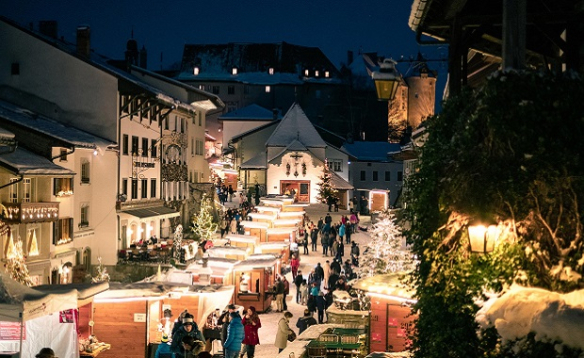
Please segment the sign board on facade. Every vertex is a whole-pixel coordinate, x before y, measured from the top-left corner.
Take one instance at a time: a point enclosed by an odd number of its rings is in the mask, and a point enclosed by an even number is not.
[[[144,313],[134,313],[134,322],[146,322],[146,314]]]
[[[20,322],[4,322],[0,321],[0,341],[7,340],[5,341],[12,340],[20,340],[20,330],[21,326]],[[23,336],[23,340],[26,340],[26,327],[23,326]]]

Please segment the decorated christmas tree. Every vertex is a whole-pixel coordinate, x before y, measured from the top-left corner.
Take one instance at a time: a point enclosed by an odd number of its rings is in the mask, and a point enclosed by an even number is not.
[[[5,268],[7,273],[16,281],[29,287],[33,285],[33,282],[29,274],[28,269],[25,262],[25,258],[22,247],[22,240],[14,241],[11,233],[8,244],[8,249],[6,255],[6,261]]]
[[[97,275],[91,278],[93,283],[104,282],[109,282],[111,276],[107,273],[107,269],[103,267],[102,261],[102,257],[98,257],[98,260],[99,264],[97,268]]]
[[[415,265],[412,254],[409,249],[402,247],[402,236],[401,229],[396,225],[394,215],[387,210],[379,212],[378,221],[372,226],[371,233],[371,240],[361,252],[357,273],[359,277],[366,277],[381,274],[404,272],[411,271]]]
[[[337,190],[332,187],[332,174],[328,165],[328,161],[325,159],[324,167],[323,170],[323,174],[319,178],[320,181],[317,184],[317,199],[323,203],[327,203],[328,204],[330,200],[337,197]]]
[[[218,227],[218,223],[213,222],[213,208],[211,204],[211,199],[204,195],[201,200],[200,210],[198,214],[193,216],[192,226],[192,230],[199,242],[203,242],[208,240],[212,240],[214,234]]]

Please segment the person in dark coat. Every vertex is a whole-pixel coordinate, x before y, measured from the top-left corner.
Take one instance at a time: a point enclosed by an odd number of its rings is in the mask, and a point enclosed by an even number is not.
[[[235,311],[236,308],[234,304],[230,304],[227,306],[227,310],[224,311],[219,318],[217,324],[221,326],[221,339],[222,347],[224,347],[224,345],[227,335],[227,330],[229,325],[230,319],[230,313]]]
[[[338,260],[335,258],[331,264],[331,272],[335,272],[337,275],[340,274],[341,270],[340,260]]]
[[[205,341],[203,334],[199,329],[194,319],[193,315],[186,313],[182,321],[182,325],[174,334],[172,338],[171,351],[175,354],[177,358],[184,358],[184,350],[182,346],[181,348],[183,338],[187,336],[193,337],[194,341],[200,341],[203,346]]]
[[[300,303],[302,294],[300,287],[301,286],[304,279],[301,271],[299,270],[294,280],[294,283],[296,287],[296,303]]]
[[[314,270],[315,271],[315,275],[318,276],[318,280],[320,281],[324,280],[324,270],[320,263],[317,263],[317,264]]]
[[[245,335],[244,327],[242,323],[242,319],[238,311],[230,312],[230,321],[227,332],[227,336],[224,345],[224,358],[237,358],[241,350],[242,343],[244,339]]]
[[[323,325],[324,321],[324,312],[326,308],[326,303],[324,295],[321,291],[317,297],[316,298],[316,306],[318,314],[318,323]]]
[[[304,316],[299,318],[297,322],[296,327],[299,328],[299,335],[303,333],[307,328],[318,323],[317,322],[316,320],[312,315],[311,311],[305,308],[304,312]]]

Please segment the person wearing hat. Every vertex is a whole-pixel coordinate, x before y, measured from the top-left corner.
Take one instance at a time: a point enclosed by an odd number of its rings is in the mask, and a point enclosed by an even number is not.
[[[307,328],[313,325],[317,324],[317,323],[316,319],[312,316],[312,312],[310,310],[306,309],[304,311],[304,316],[299,318],[297,322],[296,327],[299,328],[299,335],[303,333]]]
[[[231,318],[230,314],[236,310],[236,306],[233,304],[229,304],[226,309],[221,315],[218,321],[218,324],[221,325],[222,330],[221,333],[221,342],[223,348],[227,337],[229,322],[230,324],[230,318]]]
[[[255,353],[255,346],[260,344],[258,331],[261,326],[261,322],[259,317],[254,306],[249,306],[245,316],[243,317],[242,322],[244,328],[245,336],[243,342],[244,348],[241,354],[241,358],[247,352],[247,358],[253,358]]]
[[[182,326],[178,329],[176,331],[172,337],[171,350],[175,354],[177,358],[183,358],[185,353],[184,347],[181,347],[182,342],[184,337],[188,336],[193,338],[195,341],[199,341],[204,345],[205,340],[203,334],[199,329],[196,323],[192,314],[186,313],[183,318],[182,322]]]
[[[154,358],[160,358],[161,354],[164,357],[165,354],[169,356],[172,354],[168,335],[164,332],[161,338],[161,343],[156,350]]]
[[[51,348],[45,347],[40,350],[38,354],[36,354],[35,358],[58,358],[55,354],[53,350]]]

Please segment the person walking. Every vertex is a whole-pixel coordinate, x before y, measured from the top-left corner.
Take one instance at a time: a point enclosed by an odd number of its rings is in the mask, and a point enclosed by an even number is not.
[[[243,358],[244,354],[247,354],[247,358],[253,358],[255,353],[255,346],[260,344],[258,332],[259,328],[261,328],[261,322],[259,317],[254,306],[249,306],[245,315],[242,320],[243,325],[245,334],[243,342],[244,346],[243,350],[240,355],[240,358]]]
[[[289,325],[290,320],[294,315],[290,312],[286,311],[283,316],[278,323],[278,328],[276,336],[274,345],[279,349],[278,353],[282,352],[286,348],[288,340],[288,336],[292,331]]]
[[[303,250],[303,254],[308,255],[309,255],[308,245],[309,241],[309,235],[308,230],[305,230],[304,237],[302,241]]]
[[[326,303],[325,299],[324,294],[321,290],[318,295],[317,297],[316,295],[316,307],[318,314],[318,323],[323,325],[324,321],[324,312],[326,308]]]
[[[287,297],[289,294],[290,287],[289,282],[284,274],[283,276],[282,274],[281,278],[284,285],[284,289],[283,302],[283,310],[286,311],[287,311]]]
[[[298,274],[298,270],[300,265],[300,260],[298,255],[297,254],[293,254],[291,259],[290,262],[290,263],[293,279],[295,281]]]
[[[244,339],[245,334],[244,327],[242,323],[242,319],[238,311],[236,310],[230,313],[230,320],[229,326],[227,330],[227,335],[224,346],[224,358],[238,358],[241,350],[242,343]]]
[[[280,275],[277,280],[275,289],[276,297],[276,312],[282,312],[283,310],[284,287],[284,284],[282,279]]]
[[[313,226],[311,230],[310,236],[311,238],[312,252],[317,251],[317,245],[319,229]]]

